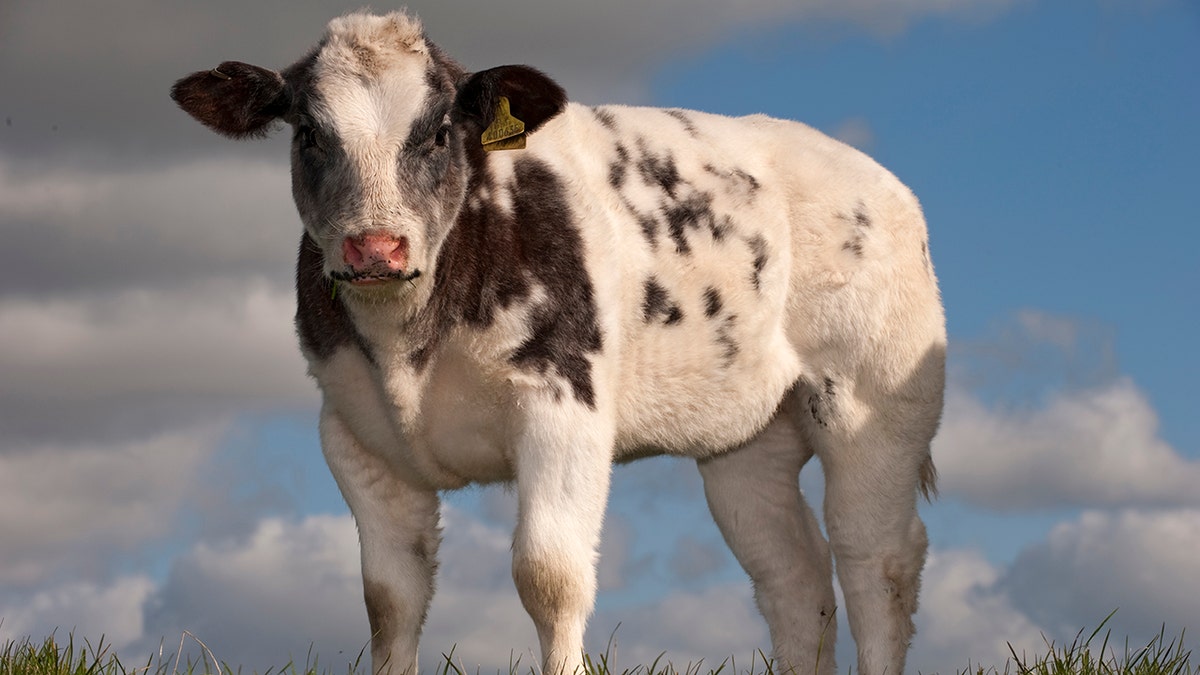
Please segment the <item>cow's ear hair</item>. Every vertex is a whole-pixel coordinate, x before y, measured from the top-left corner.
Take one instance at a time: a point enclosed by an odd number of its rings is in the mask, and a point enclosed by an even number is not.
[[[524,65],[508,65],[493,68],[472,74],[459,86],[455,106],[457,114],[480,124],[482,129],[490,125],[496,112],[498,100],[502,96],[509,100],[511,115],[524,122],[526,133],[532,133],[547,121],[562,111],[567,103],[566,93],[559,85],[542,72]]]
[[[245,63],[229,61],[209,71],[196,72],[177,81],[171,89],[171,98],[185,111],[198,121],[220,134],[233,138],[261,137],[266,135],[271,123],[287,112],[291,104],[289,89],[281,75],[274,71]]]

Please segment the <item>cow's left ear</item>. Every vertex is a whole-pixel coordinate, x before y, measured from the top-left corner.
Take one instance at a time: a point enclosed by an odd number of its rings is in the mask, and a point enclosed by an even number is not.
[[[520,65],[509,65],[494,68],[472,74],[459,86],[455,106],[457,114],[480,124],[482,128],[487,128],[493,121],[500,97],[506,97],[509,101],[511,114],[525,124],[525,131],[530,134],[563,110],[567,102],[566,92],[559,85],[543,73],[531,67]]]

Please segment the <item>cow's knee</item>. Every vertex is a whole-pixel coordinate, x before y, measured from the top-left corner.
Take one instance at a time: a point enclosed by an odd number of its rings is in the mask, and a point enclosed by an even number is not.
[[[589,595],[585,587],[586,568],[563,554],[526,554],[514,556],[513,577],[521,601],[535,622],[546,625],[569,619],[586,610]]]

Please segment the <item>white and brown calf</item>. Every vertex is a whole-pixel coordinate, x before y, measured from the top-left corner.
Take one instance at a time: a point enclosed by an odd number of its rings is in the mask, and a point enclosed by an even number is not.
[[[197,120],[229,137],[261,136],[276,119],[292,126],[293,193],[304,227],[297,272],[297,328],[303,350],[324,396],[320,427],[324,453],[359,527],[374,669],[415,673],[420,631],[433,592],[440,492],[475,483],[515,481],[519,507],[512,572],[521,600],[537,626],[546,672],[579,668],[584,628],[595,598],[597,548],[613,463],[663,453],[696,459],[714,519],[751,580],[770,630],[777,668],[832,674],[835,627],[830,545],[834,554],[863,675],[899,674],[904,667],[927,544],[916,501],[935,482],[929,449],[943,405],[945,323],[919,206],[908,189],[868,157],[803,125],[759,116],[736,119],[687,111],[569,104],[561,88],[536,69],[511,65],[469,74],[433,45],[412,17],[353,15],[335,19],[313,52],[280,73],[233,61],[178,81],[172,97]],[[527,148],[486,153],[480,136],[493,121],[502,96],[526,126]],[[827,543],[798,487],[798,472],[815,453],[825,470]]]

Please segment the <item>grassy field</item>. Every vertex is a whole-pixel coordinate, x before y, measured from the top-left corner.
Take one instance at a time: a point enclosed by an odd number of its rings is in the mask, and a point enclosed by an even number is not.
[[[206,658],[196,661],[181,659],[178,652],[154,656],[142,664],[124,663],[102,642],[80,642],[70,635],[64,643],[51,636],[39,642],[29,638],[0,645],[0,675],[343,675],[369,675],[368,659],[360,655],[359,663],[342,669],[319,666],[315,656],[311,656],[307,665],[290,663],[259,673],[251,673],[231,664],[218,663],[207,648],[202,649]],[[1070,645],[1048,644],[1045,652],[1030,661],[1014,654],[1003,664],[988,666],[970,665],[952,675],[1200,675],[1200,664],[1192,665],[1191,651],[1184,646],[1184,634],[1170,638],[1163,629],[1148,645],[1111,644],[1110,635],[1097,629],[1085,638],[1082,630]],[[669,663],[656,662],[619,672],[611,671],[605,656],[586,659],[588,675],[776,675],[768,662],[759,655],[745,670],[730,660],[715,668],[705,669],[690,665],[680,669]],[[434,675],[492,675],[488,673],[466,672],[448,658],[432,671]],[[512,667],[506,675],[535,675],[534,669]]]

